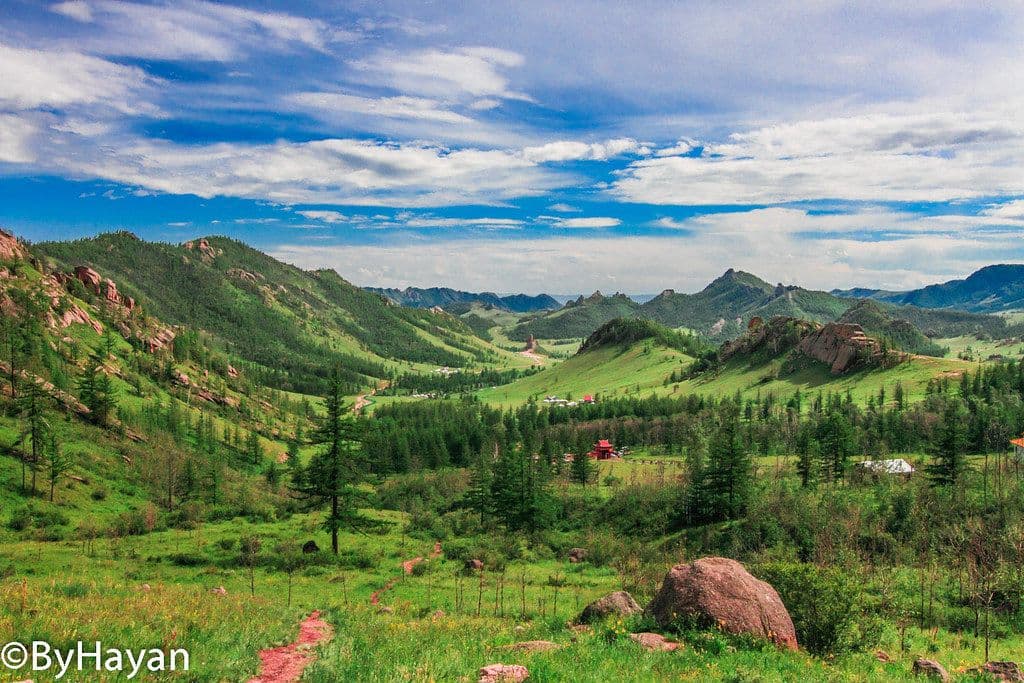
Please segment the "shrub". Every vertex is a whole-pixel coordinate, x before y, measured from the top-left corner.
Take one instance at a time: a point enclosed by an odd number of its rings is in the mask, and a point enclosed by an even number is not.
[[[105,500],[108,496],[108,489],[104,486],[100,485],[93,489],[90,495],[93,501],[101,501]]]
[[[878,615],[871,613],[863,592],[861,578],[834,568],[821,568],[814,565],[801,563],[773,563],[758,566],[756,574],[775,587],[792,617],[799,642],[809,651],[818,655],[832,655],[865,648],[875,644],[880,636],[881,622]]]

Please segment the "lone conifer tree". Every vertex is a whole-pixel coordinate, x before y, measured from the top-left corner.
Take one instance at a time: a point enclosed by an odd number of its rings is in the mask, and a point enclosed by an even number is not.
[[[336,555],[339,551],[338,538],[339,531],[344,528],[355,530],[378,525],[376,521],[359,514],[359,503],[364,501],[366,494],[358,486],[363,479],[364,470],[356,423],[346,411],[343,402],[343,384],[340,374],[335,370],[328,381],[328,392],[325,398],[326,412],[312,438],[312,442],[321,446],[320,451],[313,455],[301,478],[300,491],[313,506],[330,506],[324,525],[331,534],[332,550]]]
[[[928,466],[927,471],[930,480],[933,486],[954,486],[960,481],[965,469],[964,453],[966,449],[967,439],[964,428],[961,423],[959,402],[955,400],[949,400],[943,414],[943,422],[937,443],[934,448],[934,462]]]

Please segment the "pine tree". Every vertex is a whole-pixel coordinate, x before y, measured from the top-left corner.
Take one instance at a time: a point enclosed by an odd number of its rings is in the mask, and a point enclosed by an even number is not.
[[[587,453],[581,453],[574,455],[570,470],[570,477],[573,482],[583,485],[585,485],[592,481],[595,475],[595,467]]]
[[[328,381],[328,392],[325,402],[327,411],[313,436],[313,442],[321,446],[321,450],[312,457],[304,472],[301,492],[313,506],[329,505],[329,511],[324,523],[332,538],[332,551],[337,555],[339,551],[338,542],[339,531],[344,528],[357,529],[376,526],[376,522],[359,514],[359,503],[364,502],[366,495],[357,485],[363,480],[364,466],[362,462],[356,422],[346,412],[342,399],[344,387],[340,374],[335,370]]]
[[[954,486],[960,481],[965,469],[964,453],[966,449],[967,441],[965,432],[961,420],[960,404],[954,400],[949,400],[943,414],[943,421],[938,440],[934,448],[934,462],[928,466],[927,471],[930,480],[933,486]]]
[[[749,456],[741,441],[737,408],[731,406],[723,408],[719,426],[712,438],[709,449],[710,453],[709,462],[703,477],[703,495],[707,504],[711,506],[711,514],[713,518],[724,519],[734,519],[742,515],[746,508],[751,488],[751,464]]]
[[[487,454],[480,454],[476,459],[470,471],[470,477],[469,486],[463,498],[464,504],[469,508],[479,514],[481,525],[485,522],[486,517],[493,513],[492,498],[492,490],[493,476]]]
[[[49,446],[47,456],[47,477],[49,485],[49,498],[50,502],[54,502],[55,489],[58,481],[65,473],[71,469],[72,465],[71,459],[65,453],[55,436],[51,433],[49,442]]]
[[[36,494],[37,474],[43,463],[44,452],[48,444],[50,435],[50,426],[47,414],[46,404],[49,399],[48,395],[36,381],[26,381],[17,401],[23,425],[20,442],[28,445],[29,449],[22,457],[22,490],[26,491],[26,464],[31,473],[31,487],[32,495]]]

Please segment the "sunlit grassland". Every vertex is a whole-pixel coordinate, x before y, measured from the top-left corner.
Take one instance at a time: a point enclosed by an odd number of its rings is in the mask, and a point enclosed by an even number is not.
[[[575,356],[557,365],[510,384],[477,392],[482,400],[492,405],[509,406],[522,404],[532,397],[538,399],[554,394],[564,398],[571,397],[578,399],[587,394],[609,397],[647,391],[662,387],[665,379],[673,370],[687,367],[692,359],[679,351],[645,343],[627,347],[604,347]]]

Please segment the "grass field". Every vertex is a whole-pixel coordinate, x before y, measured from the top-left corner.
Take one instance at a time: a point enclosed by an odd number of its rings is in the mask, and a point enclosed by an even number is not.
[[[626,350],[619,347],[605,347],[575,356],[557,365],[508,385],[482,390],[478,394],[482,400],[493,405],[509,406],[524,403],[530,398],[541,399],[548,395],[557,395],[563,398],[580,398],[586,394],[608,397],[648,391],[662,386],[666,377],[674,370],[688,366],[692,359],[681,352],[648,343],[634,345]]]
[[[693,359],[682,353],[646,342],[628,348],[606,347],[574,357],[542,372],[507,385],[478,392],[479,398],[492,405],[508,406],[521,404],[532,398],[538,400],[547,395],[578,398],[586,394],[610,397],[633,394],[646,395],[650,394],[679,396],[695,393],[719,397],[740,394],[745,397],[772,392],[777,396],[789,396],[798,389],[805,393],[821,391],[850,392],[855,400],[864,401],[885,385],[891,397],[891,388],[901,381],[908,401],[922,399],[929,380],[946,376],[956,380],[963,371],[975,371],[979,364],[974,362],[918,356],[890,368],[867,370],[834,377],[823,364],[808,360],[789,370],[781,359],[751,364],[741,359],[732,360],[716,371],[675,383],[665,383],[674,370],[687,370]]]

